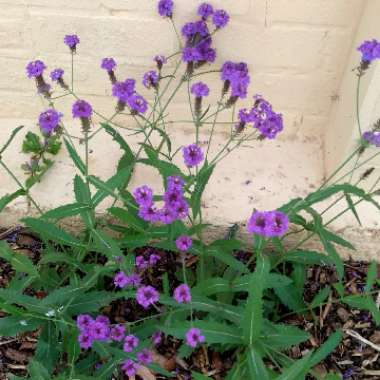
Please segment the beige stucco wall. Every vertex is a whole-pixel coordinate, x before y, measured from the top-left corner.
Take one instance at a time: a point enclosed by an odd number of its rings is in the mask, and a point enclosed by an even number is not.
[[[218,51],[217,68],[226,60],[244,60],[249,64],[252,80],[249,94],[260,93],[270,100],[276,109],[284,114],[285,132],[275,141],[266,141],[256,145],[256,149],[244,149],[233,155],[219,167],[205,197],[205,216],[211,222],[222,225],[245,220],[254,208],[276,208],[291,197],[305,194],[318,185],[325,174],[326,167],[324,159],[325,129],[328,124],[331,107],[338,99],[340,84],[351,52],[357,27],[367,2],[362,0],[211,0],[212,4],[225,8],[231,15],[230,26],[215,36],[214,41]],[[141,78],[144,72],[153,67],[151,59],[156,53],[169,54],[176,50],[176,41],[169,22],[157,17],[155,0],[0,0],[0,143],[6,139],[12,129],[21,123],[32,129],[36,128],[36,119],[44,107],[35,93],[34,84],[25,77],[25,65],[30,59],[42,58],[50,68],[60,66],[70,72],[70,55],[61,41],[66,33],[77,33],[82,38],[76,58],[75,87],[78,95],[88,100],[103,114],[112,114],[115,105],[106,76],[99,68],[100,58],[113,55],[119,63],[118,76]],[[33,188],[33,194],[45,208],[71,200],[73,168],[65,151],[61,153],[55,166],[42,183]],[[105,178],[110,175],[120,152],[106,137],[99,135],[91,142],[92,153],[90,158],[91,172]],[[179,25],[194,16],[199,0],[175,0],[175,22]],[[175,124],[169,129],[176,145],[193,142],[193,130],[189,124]],[[180,92],[174,102],[169,119],[189,119],[186,92]],[[27,158],[20,153],[19,139],[3,158],[22,176],[19,165]],[[159,187],[161,182],[153,172],[140,168],[133,179],[133,186],[143,182]],[[26,202],[19,200],[4,214],[0,215],[0,224],[9,224],[11,216],[28,213]],[[60,102],[67,126],[71,133],[79,135],[79,125],[70,118],[71,99]],[[15,187],[4,172],[0,170],[0,195],[12,191]],[[215,73],[211,75],[208,81],[212,90],[211,100],[216,100],[222,84]],[[215,137],[216,146],[226,141],[226,130],[220,128]],[[131,125],[131,120],[119,118],[119,123]],[[149,97],[148,93],[140,86],[140,91]]]

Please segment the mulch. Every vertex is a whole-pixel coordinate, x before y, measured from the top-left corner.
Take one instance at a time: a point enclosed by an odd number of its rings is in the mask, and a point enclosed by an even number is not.
[[[282,318],[280,322],[296,326],[309,332],[311,337],[308,341],[294,347],[286,353],[294,359],[302,358],[309,351],[318,347],[337,329],[344,329],[344,339],[334,352],[314,369],[322,375],[332,371],[340,374],[344,380],[380,379],[380,332],[369,313],[351,308],[336,301],[339,297],[334,291],[329,299],[313,315],[309,313],[299,316],[285,309],[281,311]],[[191,380],[191,371],[198,371],[217,380],[222,380],[234,363],[234,352],[220,353],[201,347],[185,360],[176,357],[181,342],[172,337],[165,337],[155,353],[155,360],[166,369],[175,372],[177,380]],[[25,377],[28,362],[33,356],[38,337],[38,332],[21,334],[15,338],[7,337],[0,337],[0,380],[6,380],[9,373]],[[13,249],[26,255],[34,261],[38,261],[41,244],[37,238],[21,227],[0,231],[0,239],[6,240]],[[331,267],[310,267],[307,272],[304,296],[305,301],[311,301],[321,288],[336,282],[336,273]],[[149,315],[149,311],[144,311],[131,300],[111,302],[102,312],[108,314],[112,321],[120,323],[140,319]],[[152,272],[147,272],[144,280],[161,289],[161,274],[168,273],[170,283],[175,283],[175,272],[178,268],[178,262],[174,253],[155,251],[163,258]],[[345,275],[344,282],[347,293],[360,294],[364,289],[368,263],[350,261],[345,263]],[[11,267],[4,260],[0,259],[0,287],[6,287],[14,274]],[[151,248],[140,249],[139,254],[148,254]],[[190,257],[187,261],[188,266],[192,265],[196,259]],[[150,372],[145,379],[155,379]],[[247,254],[239,253],[243,261]],[[6,316],[0,309],[0,318]],[[380,279],[380,265],[378,265],[378,274]],[[165,379],[161,376],[156,379]]]

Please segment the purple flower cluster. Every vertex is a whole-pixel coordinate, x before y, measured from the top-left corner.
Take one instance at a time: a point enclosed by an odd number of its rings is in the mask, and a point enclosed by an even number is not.
[[[129,335],[125,337],[124,341],[123,350],[128,353],[133,352],[135,348],[139,345],[139,340],[136,336],[132,335]]]
[[[115,58],[103,58],[101,62],[101,68],[109,72],[113,71],[116,67],[117,65],[115,60],[113,59]]]
[[[162,341],[163,337],[163,333],[161,331],[157,331],[152,335],[151,339],[153,344],[156,346],[160,345]]]
[[[180,235],[176,240],[176,245],[177,249],[183,252],[185,252],[189,250],[192,246],[193,242],[190,236],[184,235]]]
[[[380,42],[375,39],[371,39],[373,40],[367,40],[362,43],[357,49],[362,55],[362,61],[364,62],[371,63],[372,61],[380,58]]]
[[[267,211],[261,212],[256,210],[249,219],[247,223],[247,231],[250,233],[259,235],[265,237],[278,237],[283,236],[287,232],[289,225],[289,221],[287,215],[279,211]]]
[[[274,139],[277,135],[277,134],[283,130],[283,120],[282,115],[273,111],[271,104],[260,96],[254,95],[255,103],[251,110],[243,109],[239,110],[239,122],[236,126],[237,132],[241,132],[248,123],[252,123],[253,127],[257,129],[260,133],[262,138]]]
[[[108,318],[104,316],[99,316],[94,320],[91,316],[86,314],[82,314],[77,317],[77,326],[80,331],[80,335],[78,337],[78,341],[81,348],[85,349],[89,349],[94,341],[108,341],[111,337],[111,331],[110,322]],[[121,328],[120,326],[116,328],[121,332]],[[112,336],[115,336],[115,330],[113,330]],[[119,339],[119,337],[116,338]]]
[[[167,178],[167,188],[163,196],[164,206],[162,209],[158,209],[153,202],[153,191],[147,186],[141,186],[134,191],[134,197],[139,207],[139,216],[146,221],[153,222],[160,222],[164,224],[170,224],[176,220],[181,220],[187,217],[189,208],[187,202],[184,198],[183,191],[183,181],[180,177],[172,176]]]
[[[90,118],[92,115],[92,107],[89,103],[84,100],[78,100],[73,104],[72,109],[72,114],[74,118]]]
[[[30,78],[35,78],[40,77],[42,76],[45,69],[47,68],[43,61],[39,60],[35,60],[28,63],[26,67],[27,76]]]
[[[146,268],[155,266],[161,259],[161,256],[156,253],[150,253],[147,259],[142,255],[140,255],[136,256],[135,263],[137,269],[142,270],[146,269]]]
[[[137,287],[141,285],[141,279],[139,275],[137,274],[126,275],[124,272],[121,271],[115,274],[113,281],[115,286],[119,288],[124,288],[128,286]]]
[[[239,98],[246,98],[250,81],[250,78],[247,64],[243,62],[237,63],[228,61],[223,64],[221,71],[221,78],[224,82],[223,93],[227,93],[231,87],[231,98],[234,102]]]
[[[170,17],[171,19],[173,12],[173,7],[174,5],[173,0],[160,0],[158,3],[158,10],[159,14],[163,17]]]
[[[380,131],[368,131],[363,133],[363,139],[368,142],[368,143],[377,147],[380,147]]]
[[[174,293],[173,296],[177,303],[190,303],[192,299],[190,289],[188,285],[186,284],[182,284],[180,285],[174,289]]]
[[[186,166],[190,168],[198,165],[204,159],[204,155],[201,149],[198,145],[194,144],[190,144],[192,145],[187,146],[182,149],[183,156]]]
[[[49,135],[57,128],[63,115],[59,113],[53,109],[48,109],[48,110],[40,114],[39,119],[39,125],[41,130],[44,134]]]
[[[198,15],[203,18],[202,19],[206,21],[214,12],[213,6],[207,3],[203,3],[199,6],[198,11]]]
[[[157,88],[159,80],[159,76],[157,72],[155,71],[149,71],[144,74],[142,82],[145,87],[149,89],[152,87],[155,88]]]
[[[54,70],[50,73],[51,80],[54,82],[58,82],[61,78],[62,79],[64,72],[64,70],[60,68],[58,68]]]
[[[75,52],[76,50],[76,46],[79,44],[80,40],[78,36],[74,34],[72,35],[66,35],[64,38],[64,43],[70,48],[72,52]]]
[[[213,15],[212,18],[213,23],[217,29],[219,29],[225,27],[228,23],[230,18],[228,14],[225,10],[216,10]]]
[[[196,82],[198,83],[193,84],[191,88],[191,92],[194,96],[199,98],[206,97],[209,95],[209,88],[205,83],[201,82]]]
[[[125,374],[126,375],[130,378],[134,377],[135,376],[138,369],[138,365],[131,359],[126,359],[122,364],[121,368]]]
[[[157,290],[153,287],[148,285],[149,286],[143,286],[138,289],[136,293],[136,299],[137,303],[143,307],[145,309],[149,308],[149,306],[155,303],[159,300],[159,294]]]
[[[162,69],[163,65],[167,63],[167,60],[165,56],[161,55],[157,55],[154,57],[154,61],[156,62],[157,67],[159,71]]]
[[[114,83],[112,89],[112,93],[118,100],[118,108],[120,111],[124,110],[126,103],[130,109],[132,114],[136,114],[140,113],[142,114],[146,112],[148,108],[148,104],[146,100],[140,95],[135,92],[135,85],[136,83],[134,79],[127,79],[123,82],[118,82]]]
[[[205,341],[205,337],[202,334],[201,330],[197,328],[192,328],[188,330],[185,336],[187,345],[193,348],[196,348],[198,344],[200,344],[204,342]]]

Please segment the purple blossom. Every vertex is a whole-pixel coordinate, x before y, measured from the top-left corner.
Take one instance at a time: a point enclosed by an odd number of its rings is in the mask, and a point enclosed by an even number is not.
[[[368,143],[377,147],[380,147],[380,131],[375,132],[371,131],[365,131],[362,136],[364,140],[368,142]]]
[[[127,103],[133,114],[134,113],[140,113],[142,114],[146,112],[148,108],[148,106],[147,102],[141,95],[133,94],[128,98]]]
[[[151,286],[143,286],[138,289],[136,295],[136,300],[139,305],[146,309],[151,305],[155,303],[159,300],[159,294],[157,290],[153,287]]]
[[[194,96],[199,97],[207,97],[209,94],[209,89],[207,85],[205,83],[201,82],[196,82],[198,83],[193,84],[191,88],[191,92]]]
[[[135,258],[135,263],[136,267],[140,270],[146,269],[148,267],[148,263],[142,255],[140,255]]]
[[[157,346],[162,343],[163,333],[161,331],[157,331],[152,335],[151,339],[154,345]]]
[[[250,82],[250,76],[249,76],[247,64],[242,62],[240,63],[235,63],[230,61],[226,61],[223,65],[221,69],[221,79],[225,82],[223,90],[225,94],[231,86],[231,97],[236,100],[239,98],[244,98],[247,96],[248,86]]]
[[[264,237],[278,237],[283,235],[288,230],[289,222],[288,217],[283,213],[279,211],[267,211],[261,212],[256,210],[249,219],[247,225],[247,231],[250,233],[257,234]]]
[[[149,264],[150,266],[154,266],[161,260],[161,256],[157,254],[154,253],[149,256]]]
[[[182,201],[183,197],[182,190],[172,189],[168,189],[165,193],[163,197],[163,199],[165,202],[165,206],[170,209],[174,209],[177,204]]]
[[[277,134],[283,130],[283,119],[281,114],[274,112],[270,103],[257,94],[254,98],[256,100],[255,105],[252,109],[250,113],[253,121],[253,126],[260,131],[261,135],[266,138],[273,139],[277,136]]]
[[[126,359],[122,364],[121,368],[125,374],[126,375],[130,378],[135,376],[138,368],[138,366],[134,361],[130,359]]]
[[[153,190],[149,187],[145,185],[144,185],[140,187],[139,187],[134,191],[133,195],[136,202],[139,206],[150,207],[153,203]]]
[[[367,40],[362,43],[357,49],[358,51],[362,53],[362,61],[370,63],[371,62],[376,59],[380,59],[380,42],[375,39],[371,39],[373,40]]]
[[[123,340],[125,335],[125,328],[124,326],[119,324],[111,328],[110,333],[110,338],[115,341],[119,342]]]
[[[154,61],[156,62],[158,70],[161,70],[163,66],[163,65],[167,63],[167,60],[165,56],[161,55],[157,55],[154,57]]]
[[[152,363],[153,359],[151,351],[150,351],[147,349],[143,349],[143,350],[137,353],[136,356],[139,363],[140,364],[144,365],[148,365]]]
[[[184,183],[184,181],[181,177],[177,176],[169,176],[167,179],[167,189],[170,190],[178,190],[182,191]]]
[[[160,0],[158,3],[158,10],[159,14],[163,17],[172,17],[173,12],[173,8],[174,4],[172,0]]]
[[[109,339],[110,331],[109,325],[101,321],[96,321],[96,320],[90,325],[89,330],[90,334],[94,340],[104,341]]]
[[[64,70],[60,68],[58,68],[54,70],[50,73],[51,81],[58,82],[60,79],[61,81],[64,74]]]
[[[115,286],[121,288],[123,288],[127,286],[128,278],[126,274],[124,272],[120,271],[114,277],[113,281]]]
[[[148,207],[144,206],[140,207],[139,210],[139,214],[138,212],[139,217],[146,221],[151,222],[155,222],[159,220],[159,213],[157,209],[153,205]]]
[[[177,303],[190,303],[192,299],[190,289],[187,284],[182,284],[175,288],[173,296]]]
[[[42,76],[43,72],[46,68],[46,65],[40,60],[36,60],[28,63],[26,67],[27,76],[30,78],[36,78]]]
[[[166,225],[168,225],[174,222],[177,218],[177,216],[175,212],[171,209],[164,207],[166,208],[161,209],[158,214],[159,220],[162,223]]]
[[[197,31],[196,24],[193,22],[188,22],[183,26],[181,31],[183,36],[187,38],[191,38],[195,35]]]
[[[90,118],[92,114],[92,107],[89,103],[84,100],[77,100],[73,105],[72,110],[72,114],[74,118]]]
[[[117,65],[115,60],[113,59],[115,58],[103,58],[101,62],[101,68],[109,72],[113,71]]]
[[[107,316],[99,315],[98,315],[95,320],[96,322],[103,323],[103,324],[108,326],[109,324],[110,326],[110,321],[108,317]]]
[[[84,314],[80,314],[82,315],[78,315],[76,322],[77,326],[81,331],[85,331],[89,329],[94,320],[93,319],[90,315]]]
[[[182,149],[183,155],[184,160],[186,165],[190,168],[198,165],[204,159],[204,155],[200,147],[195,144],[192,144]]]
[[[210,16],[213,14],[214,10],[212,6],[208,3],[203,3],[199,6],[198,11],[198,15],[202,17],[203,20],[207,20],[209,16]]]
[[[139,340],[136,336],[132,335],[125,336],[123,348],[124,351],[129,353],[133,351],[139,344]]]
[[[228,14],[225,10],[216,10],[213,15],[212,19],[213,23],[217,29],[219,29],[225,27],[228,23],[230,18]]]
[[[173,209],[176,215],[176,218],[182,220],[186,218],[188,216],[189,212],[189,206],[187,202],[183,199],[181,201],[177,203]]]
[[[123,82],[117,82],[113,84],[112,91],[112,95],[117,98],[118,98],[118,100],[125,103],[128,101],[129,97],[133,95],[135,91],[135,83],[136,83],[134,79],[127,79]]]
[[[190,236],[184,235],[180,235],[176,240],[176,245],[177,249],[184,252],[189,250],[191,247],[193,243],[193,242]]]
[[[149,89],[152,87],[156,89],[159,81],[159,76],[157,72],[155,71],[149,71],[144,74],[143,80],[142,82],[145,87]]]
[[[94,339],[88,331],[84,331],[78,336],[78,340],[79,344],[82,349],[88,349],[92,346]]]
[[[200,329],[196,328],[192,328],[188,330],[185,336],[186,338],[186,344],[191,347],[194,348],[196,348],[198,344],[202,343],[205,341],[205,337],[202,334]]]
[[[63,115],[55,110],[53,109],[48,109],[48,110],[40,114],[39,119],[39,124],[41,129],[45,134],[50,135],[58,126]]]
[[[64,43],[74,52],[76,49],[77,44],[79,44],[80,40],[78,36],[74,34],[72,35],[66,35],[64,38]]]

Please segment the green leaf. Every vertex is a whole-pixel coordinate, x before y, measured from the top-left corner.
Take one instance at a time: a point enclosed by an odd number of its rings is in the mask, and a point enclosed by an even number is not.
[[[303,300],[298,289],[292,284],[283,287],[275,288],[274,287],[274,291],[284,305],[288,307],[291,310],[296,312],[300,312],[302,310],[307,309],[306,305]]]
[[[33,318],[20,316],[10,316],[6,317],[0,318],[0,336],[12,337],[24,332],[37,330],[43,321]]]
[[[325,343],[312,355],[309,365],[312,367],[316,366],[316,365],[324,360],[330,353],[334,351],[341,341],[343,336],[342,332],[341,331],[337,331],[330,335],[329,337]]]
[[[231,287],[230,282],[222,278],[218,277],[217,278],[213,278],[207,279],[197,284],[197,286],[192,289],[192,294],[197,294],[201,295],[208,296],[222,292],[227,292],[231,290]]]
[[[74,190],[76,201],[81,204],[87,205],[89,207],[80,213],[82,219],[87,228],[91,230],[95,224],[95,217],[93,209],[95,207],[91,201],[91,193],[89,187],[80,176],[76,175],[74,179]]]
[[[248,366],[251,380],[270,380],[270,377],[260,354],[254,347],[250,347],[247,351],[246,355],[247,357]]]
[[[354,203],[352,200],[351,196],[347,193],[345,193],[345,197],[348,205],[351,211],[354,215],[360,226],[362,225],[358,214]]]
[[[52,135],[54,136],[50,136],[47,140],[47,145],[45,148],[46,152],[47,152],[53,155],[57,155],[61,148],[62,144],[59,140],[61,136],[57,135]]]
[[[259,338],[263,322],[263,298],[264,284],[266,283],[270,268],[270,264],[267,258],[261,256],[257,258],[256,267],[249,286],[249,293],[242,323],[244,334],[244,341],[251,346]]]
[[[321,252],[302,250],[292,251],[287,253],[284,257],[284,261],[289,262],[298,263],[306,265],[331,265],[331,259],[325,254],[319,253]]]
[[[202,374],[194,372],[192,372],[192,379],[197,380],[210,380],[211,378],[207,376],[202,375]]]
[[[342,260],[335,248],[326,238],[325,232],[323,230],[319,230],[319,235],[322,243],[332,262],[335,264],[336,270],[340,280],[342,280],[344,275],[344,265]]]
[[[113,208],[108,209],[109,213],[128,225],[130,227],[134,229],[139,232],[145,232],[148,226],[148,223],[138,218],[132,213],[124,209],[116,207],[111,207]]]
[[[275,273],[269,273],[265,282],[264,287],[265,289],[283,287],[293,283],[292,279],[286,276]],[[238,278],[233,282],[232,287],[232,291],[248,291],[250,282],[253,274],[242,276]]]
[[[34,133],[30,131],[26,134],[26,135],[22,145],[22,149],[23,153],[32,153],[36,154],[40,153],[42,149],[42,145],[40,139],[40,137]]]
[[[33,359],[29,362],[28,368],[28,372],[33,380],[51,380],[51,376],[49,374],[48,370],[39,362]]]
[[[7,205],[20,196],[22,196],[26,195],[26,194],[25,190],[21,189],[19,189],[11,194],[7,194],[0,198],[0,212],[3,211],[3,210]]]
[[[206,255],[211,256],[227,265],[228,266],[236,270],[241,273],[246,273],[248,272],[248,268],[240,261],[235,258],[230,250],[228,248],[227,250],[220,246],[208,246],[205,251]]]
[[[102,123],[101,124],[101,125],[106,132],[113,137],[113,140],[117,142],[122,150],[123,150],[125,155],[131,163],[134,159],[134,155],[131,149],[128,144],[122,136],[113,128],[108,124]]]
[[[361,295],[350,295],[352,296],[347,296],[342,298],[341,301],[353,308],[370,311],[375,321],[377,326],[380,325],[380,312],[376,305],[376,304],[371,297],[372,296],[365,295],[367,296]]]
[[[292,325],[278,324],[273,323],[265,319],[263,331],[261,336],[261,340],[268,346],[278,349],[287,349],[295,345],[297,345],[308,340],[310,338],[310,334]]]
[[[294,362],[290,367],[285,370],[282,374],[275,378],[275,380],[300,380],[304,379],[304,373],[307,371],[310,366],[310,361],[311,355],[309,354],[303,358]]]
[[[68,217],[77,215],[90,210],[90,208],[88,205],[79,203],[71,203],[73,204],[69,204],[62,206],[58,207],[47,212],[43,214],[42,218],[47,219],[62,219]]]
[[[20,253],[14,252],[8,245],[5,241],[0,241],[0,257],[4,259],[9,262],[12,267],[15,271],[20,272],[27,273],[35,277],[39,277],[39,274],[36,268],[33,264],[31,260],[25,255]]]
[[[370,292],[377,279],[377,269],[378,267],[377,262],[373,261],[372,261],[369,266],[368,268],[367,275],[365,290],[366,293]]]
[[[198,174],[196,178],[196,182],[191,197],[191,205],[193,213],[194,220],[198,215],[200,211],[201,205],[201,200],[203,193],[212,174],[216,165],[207,166],[206,163],[201,169]]]
[[[63,230],[57,227],[53,224],[45,221],[28,217],[23,219],[23,222],[35,232],[39,234],[43,238],[47,240],[51,240],[55,242],[72,246],[80,248],[84,248],[86,245],[75,238]]]
[[[140,159],[136,162],[156,168],[159,172],[165,181],[168,176],[178,176],[183,177],[183,175],[180,169],[175,165],[171,163],[159,160],[145,159]]]
[[[330,286],[326,286],[320,290],[316,296],[315,296],[310,304],[310,308],[315,308],[321,305],[329,296],[331,292],[331,288]]]
[[[127,167],[120,169],[115,175],[110,178],[105,182],[102,181],[95,177],[90,176],[89,179],[93,185],[99,189],[97,193],[93,196],[92,202],[95,206],[99,205],[107,196],[113,196],[111,197],[116,198],[115,189],[121,189],[125,187],[131,176],[132,170],[132,166],[127,166]]]
[[[86,168],[85,164],[77,153],[75,149],[69,142],[66,138],[64,138],[64,142],[67,150],[68,150],[70,156],[75,165],[82,174],[85,175],[86,173]]]
[[[5,151],[11,143],[19,131],[20,131],[25,127],[23,126],[18,126],[20,127],[16,127],[12,132],[9,138],[0,150],[0,159],[1,157],[1,156]]]
[[[123,256],[123,254],[117,241],[110,237],[105,233],[102,231],[98,229],[97,230],[93,229],[91,232],[98,249],[111,259],[114,259],[114,257],[119,256]]]

